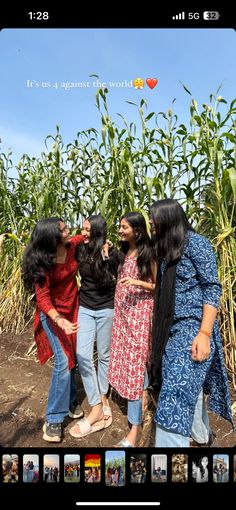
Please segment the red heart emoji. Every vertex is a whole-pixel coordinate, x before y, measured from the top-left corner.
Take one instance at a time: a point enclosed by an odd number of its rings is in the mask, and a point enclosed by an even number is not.
[[[145,80],[147,81],[146,82],[148,86],[152,89],[155,88],[156,84],[157,86],[158,80],[159,79],[153,78],[149,78]]]

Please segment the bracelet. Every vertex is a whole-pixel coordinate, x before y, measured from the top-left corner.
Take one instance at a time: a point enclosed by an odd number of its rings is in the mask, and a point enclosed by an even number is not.
[[[59,314],[55,316],[53,320],[54,324],[57,324],[58,320],[63,317],[61,316],[63,315]]]
[[[210,338],[211,337],[211,333],[208,332],[208,331],[201,329],[198,331],[204,334],[208,337]]]

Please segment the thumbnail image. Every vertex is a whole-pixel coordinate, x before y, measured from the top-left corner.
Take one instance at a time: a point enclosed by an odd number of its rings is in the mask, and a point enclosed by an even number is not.
[[[229,481],[229,456],[226,454],[215,454],[213,457],[213,481],[217,483],[224,483]]]
[[[209,477],[208,474],[208,456],[198,455],[197,455],[193,457],[192,462],[192,478],[193,482],[201,483],[208,482]]]
[[[173,454],[172,457],[172,482],[178,482],[183,483],[187,482],[188,478],[188,456],[183,454]]]
[[[55,483],[59,482],[59,455],[55,454],[45,454],[43,458],[43,471],[44,469],[43,480],[47,483]]]
[[[125,451],[121,450],[115,450],[113,451],[106,451],[105,456],[105,484],[108,486],[125,486]]]
[[[133,454],[130,458],[130,482],[133,483],[145,483],[147,478],[147,455],[145,454]]]
[[[166,482],[167,480],[167,455],[163,454],[156,454],[151,456],[151,481],[154,482]]]
[[[64,455],[64,481],[67,482],[79,482],[80,480],[80,455],[76,454],[68,454]]]
[[[89,483],[97,483],[101,481],[101,458],[100,454],[86,454],[84,457],[84,463],[85,481]]]
[[[34,483],[39,481],[39,455],[35,454],[24,454],[23,457],[23,482],[30,483]]]
[[[2,457],[2,478],[4,483],[14,483],[18,482],[18,455],[16,454],[4,454]]]

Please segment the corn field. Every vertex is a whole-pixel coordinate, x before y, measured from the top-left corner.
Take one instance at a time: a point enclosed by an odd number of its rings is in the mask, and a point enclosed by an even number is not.
[[[0,256],[1,264],[0,287],[0,331],[22,332],[32,317],[32,298],[25,294],[20,275],[20,268],[23,252],[35,223],[43,218],[56,215],[62,216],[75,233],[85,216],[99,212],[107,219],[110,239],[116,242],[119,218],[127,211],[139,210],[147,218],[150,205],[157,199],[168,197],[176,198],[184,207],[189,218],[198,232],[206,235],[213,245],[217,254],[219,274],[223,289],[220,312],[220,322],[226,362],[230,377],[236,389],[235,297],[236,277],[235,205],[236,191],[236,98],[229,103],[216,93],[210,95],[208,104],[198,105],[187,88],[183,85],[186,92],[190,95],[189,122],[188,126],[181,123],[173,111],[174,105],[166,112],[148,112],[146,100],[142,99],[139,105],[130,102],[129,108],[137,108],[140,118],[140,127],[120,115],[118,126],[109,114],[106,89],[99,89],[96,95],[96,101],[101,121],[101,130],[90,129],[78,132],[74,142],[64,146],[58,125],[55,136],[47,135],[45,142],[45,150],[38,159],[24,154],[15,169],[16,178],[8,175],[12,169],[11,154],[0,154]]]

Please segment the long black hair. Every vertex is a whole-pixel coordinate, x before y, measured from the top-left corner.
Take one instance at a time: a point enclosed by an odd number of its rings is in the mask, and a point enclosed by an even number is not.
[[[203,457],[202,458],[199,463],[200,472],[201,474],[201,478],[204,478],[204,476],[206,472],[206,467],[204,468],[202,464],[202,459],[205,457],[207,458],[207,456],[205,456]]]
[[[156,202],[151,206],[150,211],[151,219],[155,228],[155,233],[153,237],[157,259],[160,260],[164,259],[168,262],[173,262],[179,259],[182,255],[187,231],[194,231],[186,216],[184,211],[180,204],[176,200],[167,198]]]
[[[138,252],[137,263],[140,274],[142,279],[146,280],[152,276],[151,268],[151,264],[153,257],[150,238],[148,234],[146,222],[144,217],[141,213],[137,212],[129,212],[122,217],[121,220],[124,219],[131,226],[134,231],[135,236],[135,240]],[[122,267],[126,255],[129,249],[129,243],[121,240],[120,245],[120,250],[122,255],[121,260],[120,267]]]
[[[33,292],[35,283],[38,283],[41,287],[45,281],[45,275],[44,270],[50,270],[55,263],[57,248],[61,241],[61,234],[59,226],[59,222],[64,220],[58,217],[54,217],[50,218],[44,219],[37,223],[32,233],[29,244],[27,246],[24,253],[22,267],[22,276],[25,289]]]
[[[117,270],[119,262],[117,252],[113,247],[109,251],[109,259],[105,262],[102,257],[102,246],[106,243],[107,235],[107,224],[105,219],[100,215],[93,215],[87,218],[90,224],[90,239],[88,244],[80,243],[76,249],[75,256],[79,264],[79,266],[85,262],[89,262],[91,269],[93,278],[98,285],[102,287],[106,287],[111,285],[115,285],[115,279],[117,275]]]

